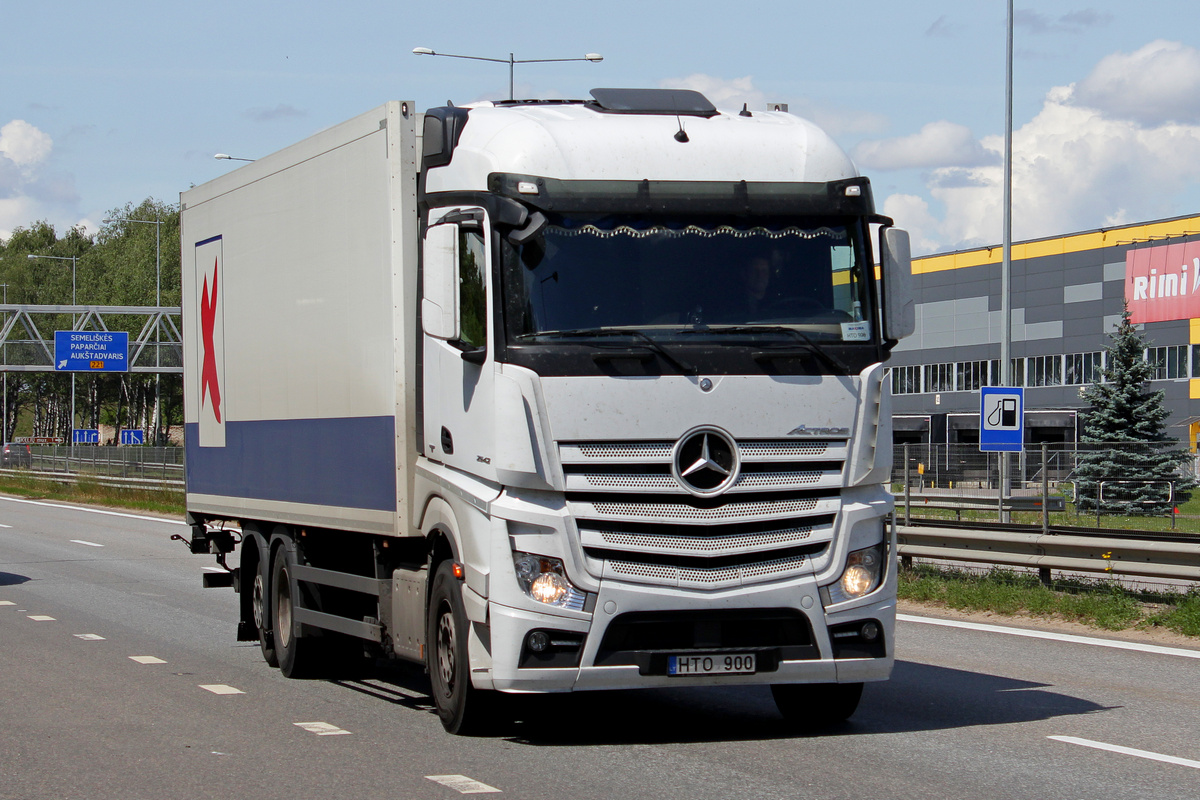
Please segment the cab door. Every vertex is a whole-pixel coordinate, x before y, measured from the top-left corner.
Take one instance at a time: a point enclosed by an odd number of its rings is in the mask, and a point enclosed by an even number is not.
[[[490,231],[483,208],[459,208],[432,211],[424,242],[422,318],[424,370],[423,403],[425,454],[430,459],[487,478],[494,476],[491,466],[493,435],[493,357],[491,343]]]

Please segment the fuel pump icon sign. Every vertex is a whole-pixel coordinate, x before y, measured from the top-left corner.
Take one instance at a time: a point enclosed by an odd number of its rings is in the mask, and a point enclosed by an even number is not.
[[[1002,397],[994,406],[987,420],[989,428],[1011,428],[1017,426],[1018,410],[1018,402],[1016,398]]]
[[[1024,393],[1021,387],[987,387],[981,390],[980,415],[980,440],[981,450],[996,450],[1019,451],[1023,446],[1024,408]]]

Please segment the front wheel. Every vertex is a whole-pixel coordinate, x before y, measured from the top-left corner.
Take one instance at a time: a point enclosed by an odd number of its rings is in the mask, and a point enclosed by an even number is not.
[[[294,580],[293,571],[298,562],[293,545],[289,542],[275,548],[270,581],[272,600],[273,642],[279,668],[286,677],[295,678],[306,676],[316,671],[315,640],[299,636],[301,625],[295,619],[295,609],[302,606],[299,601],[300,582]]]
[[[427,619],[427,662],[434,704],[445,730],[451,733],[465,735],[480,733],[491,723],[491,703],[493,692],[476,689],[471,684],[467,637],[470,623],[466,615],[461,595],[462,588],[459,580],[454,577],[451,563],[443,562],[436,570],[431,590]]]
[[[831,726],[844,721],[850,717],[858,707],[863,689],[863,683],[848,683],[844,684],[780,684],[771,686],[772,694],[778,709],[790,725],[805,730],[815,730]]]

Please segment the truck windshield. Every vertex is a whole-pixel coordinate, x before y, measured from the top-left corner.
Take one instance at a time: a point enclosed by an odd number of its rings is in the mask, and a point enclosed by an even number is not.
[[[533,343],[624,329],[650,330],[658,340],[678,333],[694,343],[699,334],[780,337],[799,330],[808,341],[873,342],[860,222],[856,220],[824,218],[707,223],[624,217],[580,219],[554,217],[538,238],[518,248],[507,245],[504,272],[507,334],[515,341]]]

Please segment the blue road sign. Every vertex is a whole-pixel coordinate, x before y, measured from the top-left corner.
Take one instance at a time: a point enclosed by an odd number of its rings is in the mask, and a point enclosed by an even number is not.
[[[117,331],[55,331],[55,370],[74,372],[128,372],[128,333]]]
[[[1024,392],[1022,387],[985,387],[981,389],[980,402],[980,451],[1017,452],[1023,450],[1023,436]]]
[[[137,429],[126,429],[119,432],[119,445],[144,445],[145,442],[144,431]]]
[[[72,434],[72,440],[73,444],[99,444],[100,440],[100,431],[97,429],[73,429]]]

